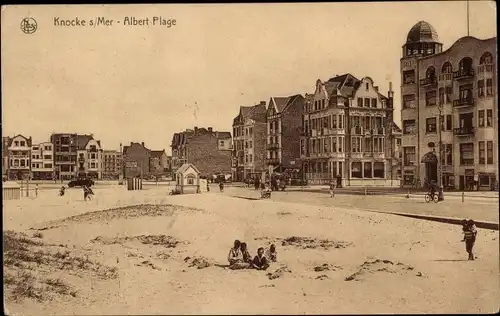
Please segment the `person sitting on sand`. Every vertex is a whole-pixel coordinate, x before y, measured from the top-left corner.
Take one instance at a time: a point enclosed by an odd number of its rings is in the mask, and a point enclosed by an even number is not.
[[[264,248],[260,247],[259,249],[258,247],[258,252],[254,259],[252,263],[252,265],[255,269],[262,270],[266,270],[269,266],[268,262],[265,256],[264,255]]]
[[[230,265],[231,265],[238,262],[242,262],[243,261],[243,257],[240,247],[241,249],[241,243],[239,240],[235,240],[234,243],[234,247],[230,249],[228,256],[228,261]]]
[[[277,253],[276,248],[274,244],[272,244],[269,249],[266,250],[265,256],[268,261],[272,262],[276,262],[277,260]]]
[[[247,244],[244,242],[242,242],[240,248],[242,253],[243,261],[243,262],[250,263],[252,262],[252,258],[247,248]]]

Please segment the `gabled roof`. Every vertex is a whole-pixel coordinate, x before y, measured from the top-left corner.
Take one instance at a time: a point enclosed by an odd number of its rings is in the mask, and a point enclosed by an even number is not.
[[[200,173],[200,172],[193,164],[189,163],[186,163],[177,169],[176,173],[183,173],[189,169],[191,166],[199,175]]]
[[[303,95],[298,94],[287,97],[271,97],[270,106],[272,102],[273,103],[277,111],[277,113],[281,113],[286,111],[286,109],[300,98],[302,97],[303,99]]]
[[[151,156],[154,157],[161,158],[161,157],[164,153],[166,154],[164,149],[162,150],[151,150]]]
[[[359,86],[360,80],[355,77],[349,73],[347,73],[342,75],[331,78],[326,82],[324,83],[327,90],[329,97],[334,89],[338,90],[342,96],[348,97],[352,96],[354,92]]]
[[[76,144],[78,149],[85,149],[89,141],[93,139],[93,136],[91,135],[77,135],[77,144]]]
[[[229,132],[218,132],[218,139],[226,139],[231,138],[231,133]]]
[[[8,137],[8,147],[10,147],[11,146],[14,139],[15,138],[19,136],[20,136],[25,139],[26,139],[27,145],[27,147],[31,147],[32,145],[32,139],[30,136],[29,138],[20,134],[18,134],[12,137]]]

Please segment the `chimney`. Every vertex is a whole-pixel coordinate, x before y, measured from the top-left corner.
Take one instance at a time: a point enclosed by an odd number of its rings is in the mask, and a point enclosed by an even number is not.
[[[120,145],[120,153],[123,153],[123,147],[121,142]]]
[[[260,101],[260,105],[266,105],[266,101]]]
[[[389,86],[388,97],[389,101],[388,99],[388,107],[392,109],[393,107],[393,101],[394,93],[392,89],[392,82],[389,82]]]
[[[208,132],[212,133],[213,131],[212,127],[208,127]]]
[[[130,146],[134,145],[133,144],[133,142],[130,142]]]
[[[198,128],[196,125],[194,128],[194,134],[197,135],[198,133]]]
[[[378,92],[379,91],[379,87],[378,86],[374,86],[374,89]]]
[[[143,142],[141,142],[142,147],[145,147],[145,143]]]

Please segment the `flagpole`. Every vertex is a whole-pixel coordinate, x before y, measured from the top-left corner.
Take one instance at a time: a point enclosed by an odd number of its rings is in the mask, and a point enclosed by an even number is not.
[[[470,36],[469,19],[469,0],[466,1],[467,7],[467,36]]]

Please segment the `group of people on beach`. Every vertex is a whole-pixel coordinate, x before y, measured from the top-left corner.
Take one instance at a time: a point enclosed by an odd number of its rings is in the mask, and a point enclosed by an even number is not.
[[[229,268],[234,270],[243,269],[249,269],[266,270],[269,266],[271,262],[277,262],[277,253],[275,245],[273,244],[265,251],[263,247],[258,248],[256,257],[252,258],[245,242],[240,242],[239,240],[235,240],[233,246],[230,250],[228,256]]]

